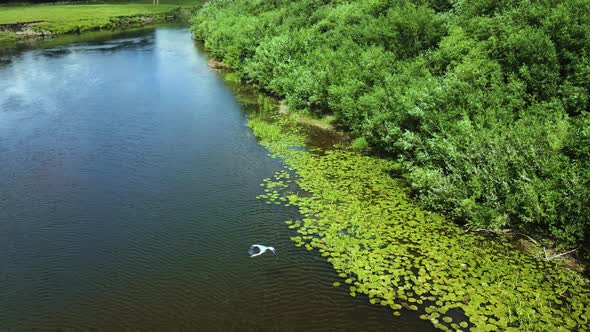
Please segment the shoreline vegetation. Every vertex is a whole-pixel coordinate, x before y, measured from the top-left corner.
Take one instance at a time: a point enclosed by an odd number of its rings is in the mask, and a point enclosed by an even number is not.
[[[570,269],[567,261],[548,259],[545,252],[531,249],[529,240],[517,234],[497,236],[462,228],[439,215],[422,209],[408,195],[410,190],[399,176],[400,166],[397,162],[363,154],[351,143],[337,144],[328,150],[308,147],[308,131],[298,114],[281,113],[273,98],[261,94],[258,98],[258,112],[250,113],[248,125],[273,158],[282,158],[287,168],[262,181],[263,193],[257,197],[269,204],[296,206],[302,215],[302,219],[286,221],[287,226],[297,232],[291,239],[297,247],[318,252],[332,264],[341,279],[334,281],[333,287],[343,287],[353,296],[366,295],[371,304],[390,307],[394,316],[400,316],[404,310],[418,312],[421,319],[427,320],[440,330],[503,331],[556,331],[583,330],[590,322],[590,281],[577,272]]]
[[[571,251],[580,260],[590,258],[590,113],[590,75],[590,3],[586,0],[560,1],[554,6],[544,2],[539,3],[468,1],[357,1],[328,3],[305,0],[264,2],[238,0],[208,2],[194,18],[193,31],[212,55],[232,68],[241,79],[274,96],[284,99],[291,109],[318,116],[330,114],[336,127],[348,133],[357,146],[398,161],[415,197],[429,210],[440,212],[462,225],[487,232],[511,231],[526,234],[547,248],[556,248],[561,253]]]
[[[258,97],[259,111],[249,115],[249,126],[272,155],[285,161],[286,169],[263,181],[264,193],[258,197],[270,204],[297,206],[303,219],[286,221],[289,227],[298,233],[292,238],[296,246],[318,251],[332,264],[342,279],[334,281],[334,287],[346,287],[351,296],[366,295],[371,303],[387,306],[398,316],[405,310],[419,311],[421,317],[441,330],[506,331],[585,330],[590,324],[590,282],[572,260],[562,260],[575,251],[582,260],[588,227],[584,214],[587,210],[588,159],[583,154],[587,147],[587,90],[579,89],[582,104],[550,109],[534,87],[540,77],[508,75],[508,84],[520,84],[519,89],[501,92],[505,87],[492,79],[503,78],[501,64],[486,64],[484,55],[468,54],[469,47],[481,52],[484,46],[473,40],[465,49],[445,50],[453,62],[444,65],[447,76],[460,69],[463,80],[485,80],[452,83],[475,85],[464,97],[476,92],[487,98],[499,98],[495,107],[507,101],[499,93],[517,93],[516,100],[531,92],[538,95],[500,109],[485,109],[493,106],[470,104],[486,114],[456,114],[453,124],[466,125],[463,131],[442,122],[437,124],[479,144],[478,134],[483,131],[490,146],[470,146],[471,152],[497,158],[488,148],[496,144],[502,154],[523,154],[522,159],[502,160],[480,168],[490,179],[478,178],[481,173],[463,174],[463,181],[508,181],[519,173],[549,191],[559,189],[564,196],[573,187],[554,188],[549,178],[539,178],[547,162],[560,161],[577,183],[574,188],[581,191],[564,203],[537,196],[537,207],[525,206],[531,202],[521,201],[525,209],[537,208],[547,215],[562,213],[554,204],[574,204],[579,208],[566,216],[578,218],[569,225],[518,224],[518,216],[489,211],[485,214],[459,217],[444,207],[437,207],[426,195],[440,195],[433,183],[416,184],[416,162],[410,152],[380,146],[379,138],[361,130],[354,121],[370,121],[375,116],[393,131],[397,115],[417,125],[428,120],[429,101],[408,90],[412,87],[411,74],[417,74],[423,92],[442,93],[427,61],[442,55],[432,54],[431,44],[402,58],[398,64],[386,58],[398,59],[398,55],[381,47],[366,45],[358,49],[354,44],[368,36],[361,26],[380,36],[370,17],[402,10],[406,14],[427,15],[425,21],[437,22],[442,9],[428,10],[407,1],[407,8],[386,9],[389,4],[378,1],[328,5],[306,1],[262,3],[237,0],[212,2],[204,6],[193,21],[194,34],[204,45],[217,69],[230,69],[230,81],[249,83],[263,94]],[[301,128],[307,121],[317,128],[345,130],[351,140],[330,149],[314,149],[305,144],[309,139],[307,130]],[[425,139],[417,128],[407,127],[404,135],[414,135],[413,142],[394,142],[390,144],[405,144],[411,153],[427,153],[426,147],[410,146]],[[485,189],[499,195],[499,190],[480,182],[480,198],[471,203],[471,212],[487,210]],[[450,159],[449,152],[460,153],[456,137],[441,137],[453,144],[438,152]],[[493,116],[493,112],[520,111],[511,108],[522,107],[532,116]],[[575,158],[562,156],[573,139],[579,139]],[[504,195],[522,195],[521,187],[506,183]],[[444,46],[445,38],[462,38],[444,30],[433,45]],[[518,163],[538,157],[543,159],[533,170]],[[446,174],[433,171],[425,181],[440,181]],[[446,176],[461,167],[448,158]],[[333,75],[347,72],[353,82],[343,82]],[[392,73],[379,73],[385,61],[396,70]],[[375,114],[357,107],[373,107],[390,114]],[[415,31],[414,40],[421,41],[427,31]],[[562,119],[563,131],[557,130],[554,115]],[[508,174],[492,174],[504,167],[512,168]],[[518,137],[496,138],[515,130]],[[565,96],[553,95],[552,102],[559,104]],[[417,114],[396,114],[387,107],[403,111]],[[345,106],[363,115],[346,114]],[[570,114],[563,107],[580,107]],[[389,80],[399,87],[382,86]],[[365,129],[371,131],[374,124],[364,123]],[[473,102],[457,96],[456,102]],[[477,122],[490,121],[488,129]],[[520,54],[512,54],[517,66]],[[387,101],[387,92],[397,99]],[[480,57],[478,66],[469,62]],[[457,86],[447,85],[452,93]],[[397,28],[409,28],[398,22]],[[507,6],[516,12],[523,9]],[[520,136],[531,135],[532,141]]]
[[[307,116],[286,111],[276,99],[261,92],[242,91],[241,83],[225,65],[213,60],[224,72],[226,79],[236,94],[246,93],[241,102],[248,106],[248,125],[263,146],[267,148],[272,158],[281,158],[286,167],[261,183],[263,193],[257,197],[269,204],[298,207],[302,219],[285,221],[286,225],[296,233],[291,239],[295,246],[318,252],[334,267],[340,279],[334,281],[333,287],[343,287],[352,296],[366,296],[370,304],[388,306],[395,317],[410,311],[418,312],[420,318],[429,321],[438,329],[450,331],[559,331],[582,330],[590,323],[590,281],[572,268],[571,262],[548,256],[528,238],[519,234],[491,234],[458,226],[442,216],[423,209],[409,196],[411,190],[400,175],[401,168],[398,162],[364,154],[355,147],[354,141],[340,141],[328,149],[311,147]],[[314,119],[314,126],[329,131],[320,120]]]
[[[162,1],[160,5],[153,5],[148,1],[109,2],[80,2],[33,4],[28,5],[22,4],[0,4],[0,43],[5,43],[50,38],[71,34],[77,34],[90,31],[109,30],[121,30],[181,20],[188,21],[202,1],[170,0]]]

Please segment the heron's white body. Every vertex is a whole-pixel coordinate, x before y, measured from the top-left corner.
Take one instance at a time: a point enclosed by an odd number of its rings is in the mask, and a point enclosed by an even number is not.
[[[273,253],[274,254],[276,254],[276,251],[274,247],[266,246],[257,244],[253,244],[249,249],[248,252],[250,253],[251,257],[259,256],[260,255],[267,251],[269,251]],[[260,250],[256,253],[256,249]]]

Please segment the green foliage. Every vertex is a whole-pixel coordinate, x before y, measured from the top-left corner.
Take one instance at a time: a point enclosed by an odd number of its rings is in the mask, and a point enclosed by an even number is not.
[[[567,246],[580,245],[590,234],[590,186],[588,124],[590,81],[590,0],[527,1],[503,0],[403,1],[215,0],[204,6],[194,20],[193,30],[216,57],[231,65],[234,70],[263,89],[285,98],[292,109],[333,113],[337,123],[376,150],[389,153],[402,163],[405,175],[417,196],[428,208],[444,212],[456,219],[474,226],[490,228],[512,228],[541,233]]]
[[[368,143],[367,141],[363,136],[352,141],[351,146],[354,150],[361,152],[366,151],[368,148]]]
[[[503,239],[491,239],[472,233],[466,233],[459,227],[441,217],[418,208],[408,198],[403,187],[389,175],[397,166],[395,162],[364,156],[338,148],[320,153],[306,150],[302,144],[305,140],[300,131],[293,127],[293,120],[279,116],[267,121],[255,114],[250,117],[249,124],[263,145],[274,155],[283,158],[287,169],[275,173],[274,177],[263,180],[264,194],[258,196],[269,204],[297,205],[302,216],[301,220],[285,222],[299,234],[291,238],[296,246],[317,251],[332,264],[341,280],[333,282],[333,286],[347,288],[351,295],[363,294],[368,295],[370,303],[388,306],[394,310],[394,315],[400,315],[399,309],[420,310],[422,319],[431,321],[434,326],[444,330],[469,328],[473,331],[540,331],[583,330],[588,326],[590,302],[589,281],[576,273],[552,262],[546,262],[525,254]],[[441,178],[436,171],[423,171],[422,178]],[[266,119],[269,112],[262,112]]]

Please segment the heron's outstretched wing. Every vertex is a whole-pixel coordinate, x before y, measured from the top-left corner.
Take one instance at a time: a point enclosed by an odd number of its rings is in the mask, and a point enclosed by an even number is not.
[[[267,251],[270,251],[274,253],[272,254],[276,254],[276,250],[272,247],[257,244],[253,244],[248,250],[249,255],[250,253],[250,257],[254,257],[262,254]]]

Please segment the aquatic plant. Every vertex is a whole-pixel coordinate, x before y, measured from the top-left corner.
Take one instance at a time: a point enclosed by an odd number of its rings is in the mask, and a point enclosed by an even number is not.
[[[288,167],[262,182],[265,193],[259,196],[270,204],[297,205],[302,216],[301,220],[287,221],[288,226],[299,234],[291,238],[296,246],[319,252],[333,265],[341,280],[334,281],[333,287],[346,286],[351,296],[366,294],[372,303],[390,307],[397,317],[403,308],[421,312],[420,318],[428,320],[441,330],[504,331],[528,330],[535,331],[585,330],[590,324],[590,282],[580,275],[555,263],[537,259],[520,251],[504,239],[469,233],[438,215],[423,210],[410,200],[403,185],[390,175],[400,166],[393,162],[342,149],[318,152],[304,149],[302,133],[295,128],[288,118],[274,117],[258,118],[253,114],[248,124],[272,156],[281,158]]]

